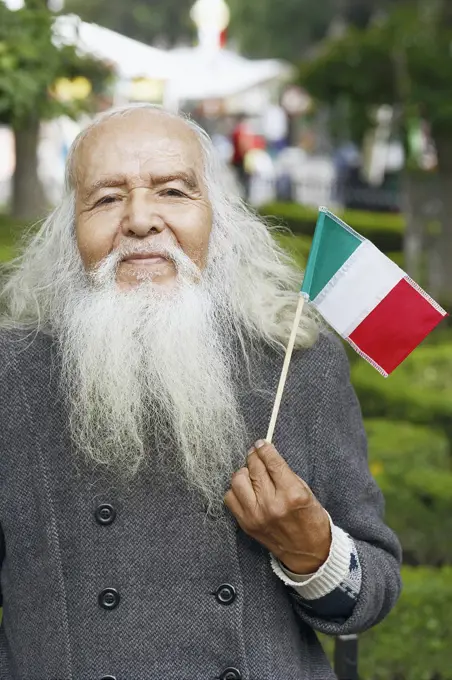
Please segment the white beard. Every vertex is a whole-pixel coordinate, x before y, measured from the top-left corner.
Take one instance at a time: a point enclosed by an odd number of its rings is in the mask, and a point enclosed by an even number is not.
[[[146,281],[131,290],[119,290],[114,278],[117,261],[110,255],[90,278],[96,285],[89,284],[86,276],[79,272],[76,285],[67,287],[60,305],[58,320],[54,319],[61,350],[63,388],[69,399],[71,432],[77,449],[85,453],[88,460],[111,466],[127,479],[133,478],[143,463],[152,465],[149,442],[151,436],[160,456],[171,451],[177,465],[185,474],[187,482],[202,494],[211,513],[216,514],[223,510],[223,497],[229,485],[232,472],[243,464],[250,444],[246,439],[245,427],[236,396],[237,353],[232,350],[233,325],[223,297],[202,279],[196,284],[190,280],[194,265],[179,263],[177,285],[172,289]]]

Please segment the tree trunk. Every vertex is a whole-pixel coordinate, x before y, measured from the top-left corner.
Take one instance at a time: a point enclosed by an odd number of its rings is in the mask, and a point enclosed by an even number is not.
[[[430,268],[431,294],[436,297],[449,308],[452,303],[452,137],[435,139],[438,157],[438,164],[437,191],[439,211],[438,232],[433,235],[430,256]]]
[[[431,177],[424,172],[407,170],[404,175],[403,182],[405,204],[404,209],[407,219],[407,223],[404,238],[404,266],[409,276],[423,286],[426,269],[425,247],[426,243],[426,223],[429,216],[432,194],[432,184]]]
[[[38,174],[38,162],[37,153],[40,124],[39,120],[31,116],[26,124],[14,129],[16,164],[13,181],[12,213],[14,217],[26,220],[32,220],[42,217],[46,210],[46,201],[43,189]]]

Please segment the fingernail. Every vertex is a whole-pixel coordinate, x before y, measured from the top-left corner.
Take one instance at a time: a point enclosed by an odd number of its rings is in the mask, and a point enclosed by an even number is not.
[[[252,447],[248,450],[247,455],[251,455],[254,451],[255,453],[255,448],[254,446]]]
[[[256,448],[260,448],[266,445],[268,443],[264,440],[257,440],[255,444]]]

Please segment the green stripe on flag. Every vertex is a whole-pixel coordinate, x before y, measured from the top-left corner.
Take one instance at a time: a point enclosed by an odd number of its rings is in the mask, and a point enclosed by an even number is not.
[[[358,247],[364,239],[347,225],[329,211],[321,208],[318,218],[304,276],[301,292],[307,294],[313,301],[335,274]]]

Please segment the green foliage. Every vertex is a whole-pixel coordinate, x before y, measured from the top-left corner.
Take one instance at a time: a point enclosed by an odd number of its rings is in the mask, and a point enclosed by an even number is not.
[[[389,422],[385,420],[368,420],[365,427],[368,435],[370,468],[385,496],[386,504],[386,522],[397,533],[404,550],[404,563],[437,566],[446,563],[452,563],[452,543],[443,538],[452,534],[452,460],[450,456],[450,445],[445,435],[440,431],[403,422]]]
[[[452,344],[447,343],[440,345],[419,347],[385,380],[366,361],[355,361],[352,367],[352,380],[359,397],[365,417],[384,417],[390,420],[400,420],[442,427],[452,442],[452,385],[450,377],[452,373]]]
[[[452,465],[450,445],[443,432],[427,427],[401,421],[389,421],[381,419],[365,419],[365,425],[369,446],[369,458],[374,476],[379,480],[385,475],[399,479],[403,478],[408,469],[417,469],[451,471]]]
[[[383,622],[360,636],[359,641],[359,676],[361,680],[452,680],[452,666],[450,660],[450,641],[452,637],[452,619],[450,612],[452,597],[452,567],[437,569],[422,567],[413,568],[402,567],[402,576],[404,587],[399,601],[394,609]],[[319,636],[328,654],[332,659],[333,649],[333,640],[323,636]]]
[[[277,2],[266,0],[229,0],[232,15],[230,33],[238,40],[241,49],[251,56],[259,58],[277,57],[292,60],[299,60],[308,46],[322,38],[335,14],[335,5],[334,0],[324,0],[320,3],[316,3],[309,0],[284,0]]]
[[[0,214],[0,262],[6,262],[12,259],[16,254],[18,245],[21,238],[25,231],[29,228],[29,224],[20,220],[14,219],[8,215]]]
[[[306,265],[311,246],[312,241],[311,237],[298,234],[278,233],[273,234],[280,245],[293,257],[300,268],[304,269]],[[404,266],[404,257],[402,252],[395,251],[386,254],[388,257],[399,266],[403,268]]]
[[[45,8],[31,9],[27,7],[17,11],[11,11],[0,1],[0,122],[13,125],[16,129],[27,124],[30,115],[48,118],[61,114],[74,115],[93,104],[93,99],[104,87],[111,76],[111,67],[88,57],[79,57],[73,47],[65,46],[59,49],[52,43],[52,29],[53,15]],[[92,85],[92,97],[78,103],[63,103],[51,96],[50,89],[58,78],[83,76],[89,79]]]
[[[301,63],[299,81],[318,100],[333,105],[346,101],[355,138],[360,139],[370,123],[373,107],[383,104],[401,104],[405,124],[414,116],[422,115],[431,122],[435,134],[443,134],[452,130],[452,104],[449,96],[452,86],[452,74],[450,46],[452,37],[452,18],[446,0],[430,3],[410,2],[397,7],[383,19],[371,24],[364,29],[350,28],[343,37],[325,41],[315,58]]]
[[[376,213],[354,210],[337,211],[338,215],[348,224],[362,235],[370,240],[379,248],[385,252],[402,250],[402,243],[405,224],[405,218],[398,214]],[[284,223],[296,234],[304,234],[312,236],[318,215],[317,209],[293,203],[274,202],[261,208],[261,214],[271,218],[271,223],[277,221]]]
[[[401,251],[393,251],[391,252],[387,252],[386,255],[396,264],[403,269],[405,268],[405,260],[404,253]]]
[[[363,30],[351,27],[342,38],[325,41],[318,51],[315,58],[304,61],[300,67],[299,82],[318,100],[333,106],[339,104],[343,109],[345,102],[349,118],[348,122],[355,138],[360,141],[371,125],[372,106],[397,101],[395,74],[392,57],[377,30],[373,29]]]
[[[309,236],[286,234],[288,233],[276,233],[278,234],[273,234],[281,247],[283,247],[295,260],[300,268],[304,268],[306,264],[310,249],[312,240]]]
[[[130,0],[126,2],[122,0],[66,0],[63,12],[78,14],[83,20],[96,23],[148,44],[162,44],[169,47],[181,41],[190,43],[194,41],[196,31],[194,23],[190,20],[190,10],[193,4],[193,0],[155,0],[151,3],[140,0]]]
[[[7,262],[11,260],[14,256],[14,250],[11,246],[7,245],[5,245],[0,242],[0,262]]]

